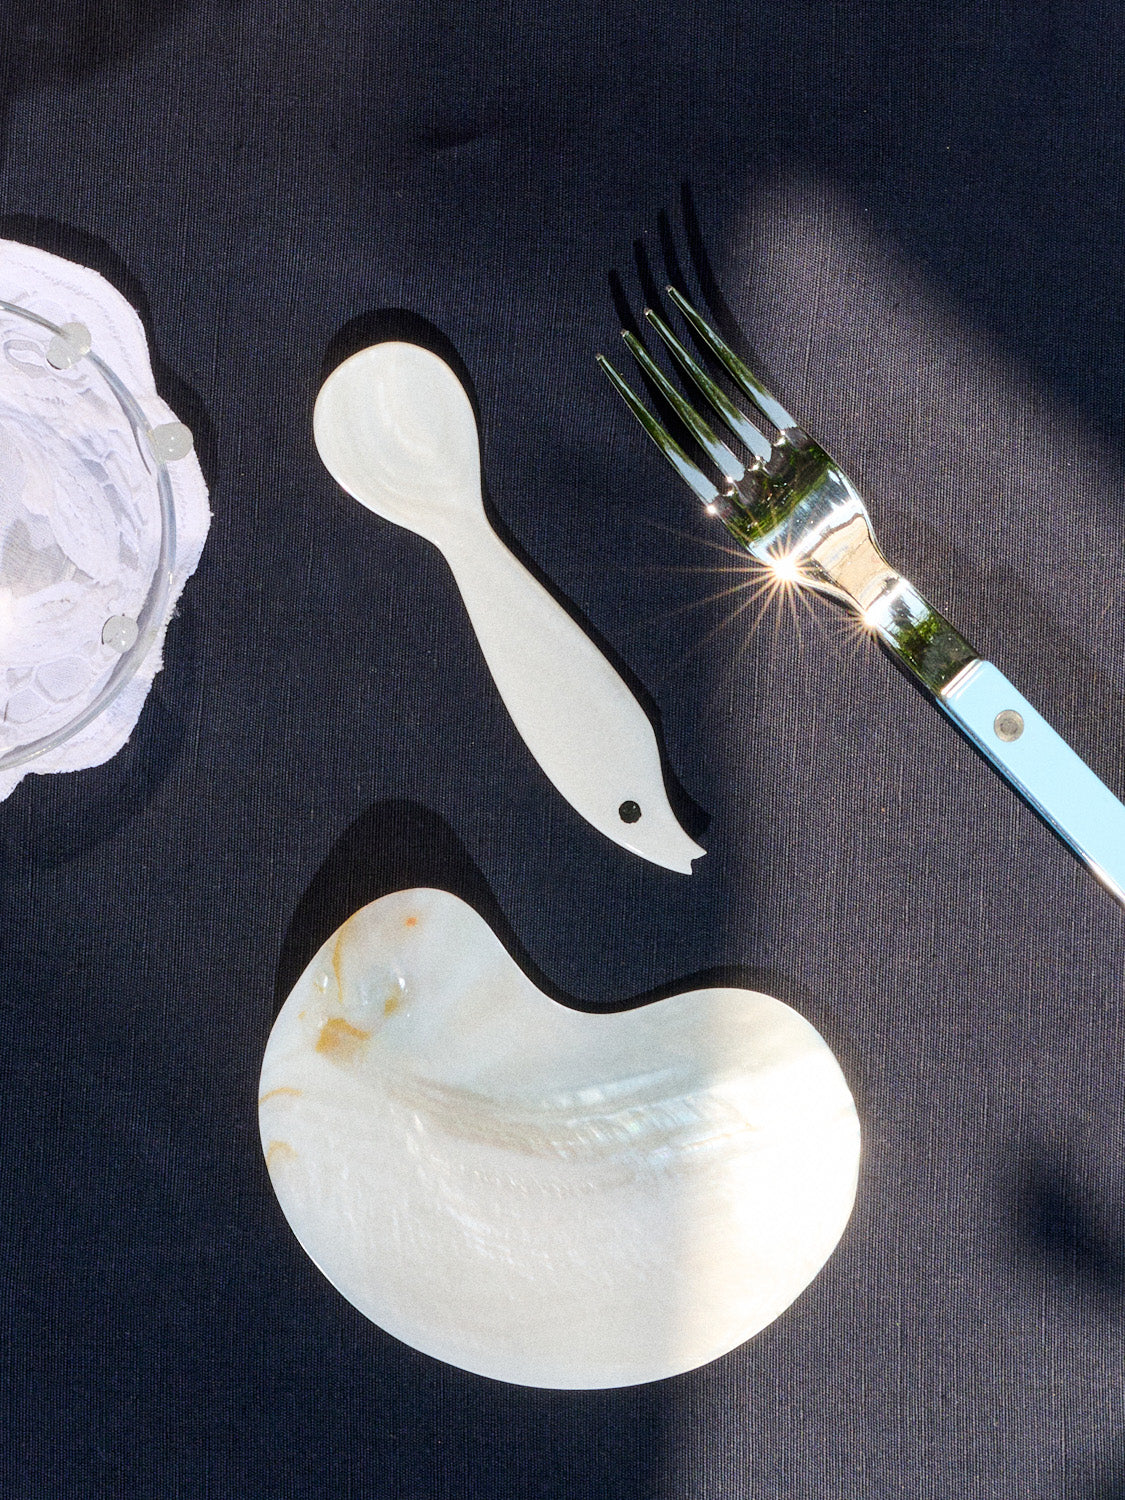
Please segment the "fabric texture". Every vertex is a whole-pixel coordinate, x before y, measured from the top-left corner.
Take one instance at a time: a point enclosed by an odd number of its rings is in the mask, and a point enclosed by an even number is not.
[[[132,737],[108,763],[68,776],[29,776],[0,807],[2,1402],[0,1492],[14,1500],[228,1500],[892,1500],[1118,1500],[1125,1492],[1124,914],[874,646],[825,606],[767,600],[609,388],[593,360],[669,281],[683,285],[843,465],[865,495],[886,552],[1120,794],[1125,792],[1122,572],[1125,147],[1120,92],[1125,16],[1106,0],[1018,8],[1000,0],[747,4],[475,3],[10,0],[0,20],[0,234],[97,270],[142,316],[160,397],[193,430],[215,520]],[[494,924],[543,990],[595,1011],[715,982],[766,990],[796,1007],[831,1043],[857,1099],[865,1139],[859,1203],[840,1247],[808,1291],[760,1337],[713,1365],[657,1385],[577,1395],[507,1387],[437,1364],[379,1332],[333,1291],[294,1242],[271,1192],[257,1136],[256,1079],[275,1010],[321,941],[365,900],[415,884],[453,889]],[[689,880],[644,863],[597,835],[554,793],[508,722],[442,559],[424,541],[375,518],[335,488],[311,445],[311,406],[327,368],[388,330],[453,349],[475,392],[489,502],[507,537],[602,641],[653,713],[684,822],[708,851]]]

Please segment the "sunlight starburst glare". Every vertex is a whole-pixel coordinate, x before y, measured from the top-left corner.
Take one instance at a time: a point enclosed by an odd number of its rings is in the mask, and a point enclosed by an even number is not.
[[[802,582],[800,562],[790,554],[778,554],[769,556],[766,560],[765,565],[781,587],[796,586]]]
[[[724,681],[737,672],[750,643],[765,619],[772,616],[775,636],[781,634],[787,621],[796,634],[798,657],[803,650],[802,625],[809,624],[827,647],[835,652],[845,649],[848,655],[870,643],[871,633],[861,620],[848,612],[825,608],[804,577],[799,563],[787,553],[762,560],[727,541],[700,536],[698,532],[656,521],[650,524],[694,549],[701,545],[722,555],[714,562],[650,562],[641,566],[656,573],[688,573],[707,577],[717,585],[667,610],[648,615],[643,622],[644,630],[694,611],[719,608],[719,616],[711,626],[700,633],[677,658],[677,669],[682,669],[721,635],[735,646],[720,674]]]

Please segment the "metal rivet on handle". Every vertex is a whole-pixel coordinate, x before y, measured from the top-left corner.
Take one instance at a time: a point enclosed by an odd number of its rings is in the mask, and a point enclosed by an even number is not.
[[[619,806],[619,815],[622,821],[628,824],[636,823],[641,817],[641,809],[638,803],[632,800],[626,800]]]
[[[1003,742],[1014,742],[1020,738],[1024,730],[1024,719],[1018,711],[1012,710],[1003,710],[995,718],[993,727],[996,735]]]

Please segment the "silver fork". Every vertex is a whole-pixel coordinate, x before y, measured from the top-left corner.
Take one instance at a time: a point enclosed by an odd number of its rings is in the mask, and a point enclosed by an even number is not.
[[[634,358],[722,478],[717,485],[664,427],[602,354],[597,361],[644,428],[701,501],[750,555],[781,578],[823,594],[857,616],[1120,902],[1125,903],[1125,808],[992,663],[987,662],[884,556],[877,544],[864,501],[850,479],[675,288],[666,291],[703,347],[778,434],[771,440],[731,398],[662,318],[649,308],[644,315],[680,367],[749,457],[744,460],[676,389],[630,331],[622,334]]]

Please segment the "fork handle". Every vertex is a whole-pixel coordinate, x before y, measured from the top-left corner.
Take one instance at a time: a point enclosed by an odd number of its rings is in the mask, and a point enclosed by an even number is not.
[[[959,674],[937,697],[938,702],[999,771],[1118,900],[1125,904],[1125,807],[993,664],[979,659]]]

